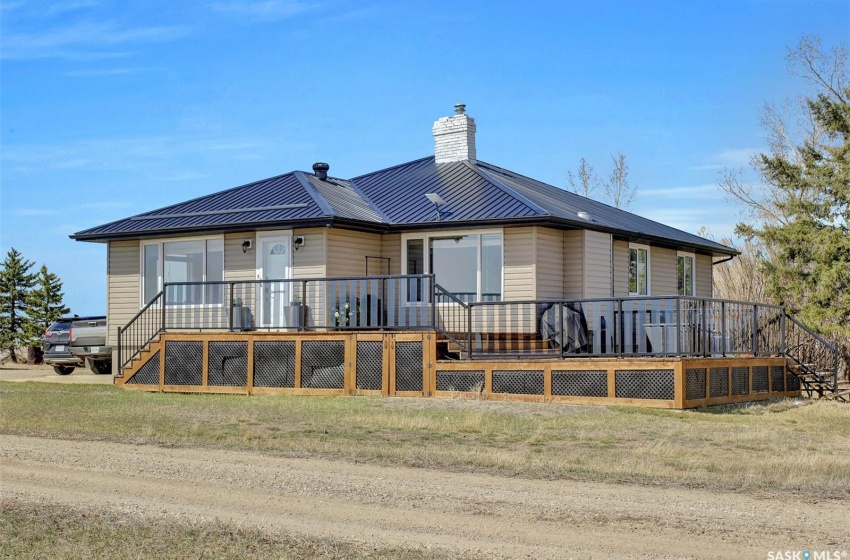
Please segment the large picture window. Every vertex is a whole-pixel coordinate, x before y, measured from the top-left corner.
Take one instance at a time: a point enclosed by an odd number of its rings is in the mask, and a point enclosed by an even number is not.
[[[690,296],[694,296],[695,274],[695,258],[694,254],[679,252],[677,256],[677,286],[679,295]]]
[[[432,235],[410,236],[405,237],[403,245],[405,254],[403,260],[405,274],[434,274],[436,283],[463,301],[498,301],[502,300],[503,254],[503,244],[501,232],[475,233],[461,233],[441,233]],[[422,287],[419,282],[411,281],[408,289],[407,298],[409,302],[421,302],[426,300],[427,294],[422,293]]]
[[[223,304],[223,285],[205,285],[204,283],[223,281],[224,255],[224,246],[223,239],[221,237],[143,243],[142,258],[142,305],[148,304],[167,283],[166,302],[171,305]]]
[[[649,275],[649,246],[635,244],[629,243],[629,294],[633,296],[649,295],[649,286],[650,282]]]

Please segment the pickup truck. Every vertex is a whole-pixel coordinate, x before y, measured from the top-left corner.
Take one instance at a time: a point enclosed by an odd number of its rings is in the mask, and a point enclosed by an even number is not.
[[[100,374],[111,373],[111,362],[112,356],[111,347],[106,346],[106,318],[102,316],[92,317],[72,317],[60,318],[50,326],[43,337],[44,362],[51,366],[58,375],[67,375],[73,372],[76,367],[83,367],[87,365],[93,373]]]

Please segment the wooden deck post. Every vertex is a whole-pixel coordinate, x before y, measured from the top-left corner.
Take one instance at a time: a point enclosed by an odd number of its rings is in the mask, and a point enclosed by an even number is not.
[[[679,360],[673,364],[674,366],[674,407],[681,410],[685,408],[685,381],[686,383],[685,374],[685,365],[683,361]]]
[[[247,342],[246,363],[247,372],[246,373],[246,389],[248,394],[253,394],[254,372],[254,337],[249,334]]]

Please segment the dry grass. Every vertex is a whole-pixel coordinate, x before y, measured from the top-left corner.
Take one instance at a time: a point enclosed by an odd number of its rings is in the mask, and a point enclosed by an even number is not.
[[[850,485],[850,406],[838,403],[790,400],[712,408],[685,412],[622,407],[601,407],[452,400],[350,397],[275,397],[214,396],[140,393],[105,387],[0,382],[0,431],[38,436],[177,446],[205,446],[290,455],[323,457],[452,470],[473,471],[538,478],[585,480],[737,490],[834,494],[833,489]]]
[[[78,560],[111,559],[122,560],[172,559],[176,560],[193,559],[216,560],[235,559],[330,559],[449,558],[436,551],[422,551],[393,548],[377,548],[362,544],[345,543],[328,539],[307,539],[287,534],[273,535],[257,530],[249,530],[218,522],[204,524],[173,519],[144,517],[133,515],[81,510],[47,504],[36,504],[6,499],[0,506],[0,558],[23,560],[59,559]]]

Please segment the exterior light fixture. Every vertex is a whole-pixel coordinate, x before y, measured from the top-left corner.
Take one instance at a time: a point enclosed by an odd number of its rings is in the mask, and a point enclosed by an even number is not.
[[[245,239],[241,245],[241,246],[243,253],[247,253],[248,250],[252,248],[253,244],[252,240],[248,239]]]
[[[296,251],[300,249],[303,245],[304,247],[305,240],[303,236],[297,236],[293,238],[293,246]]]

